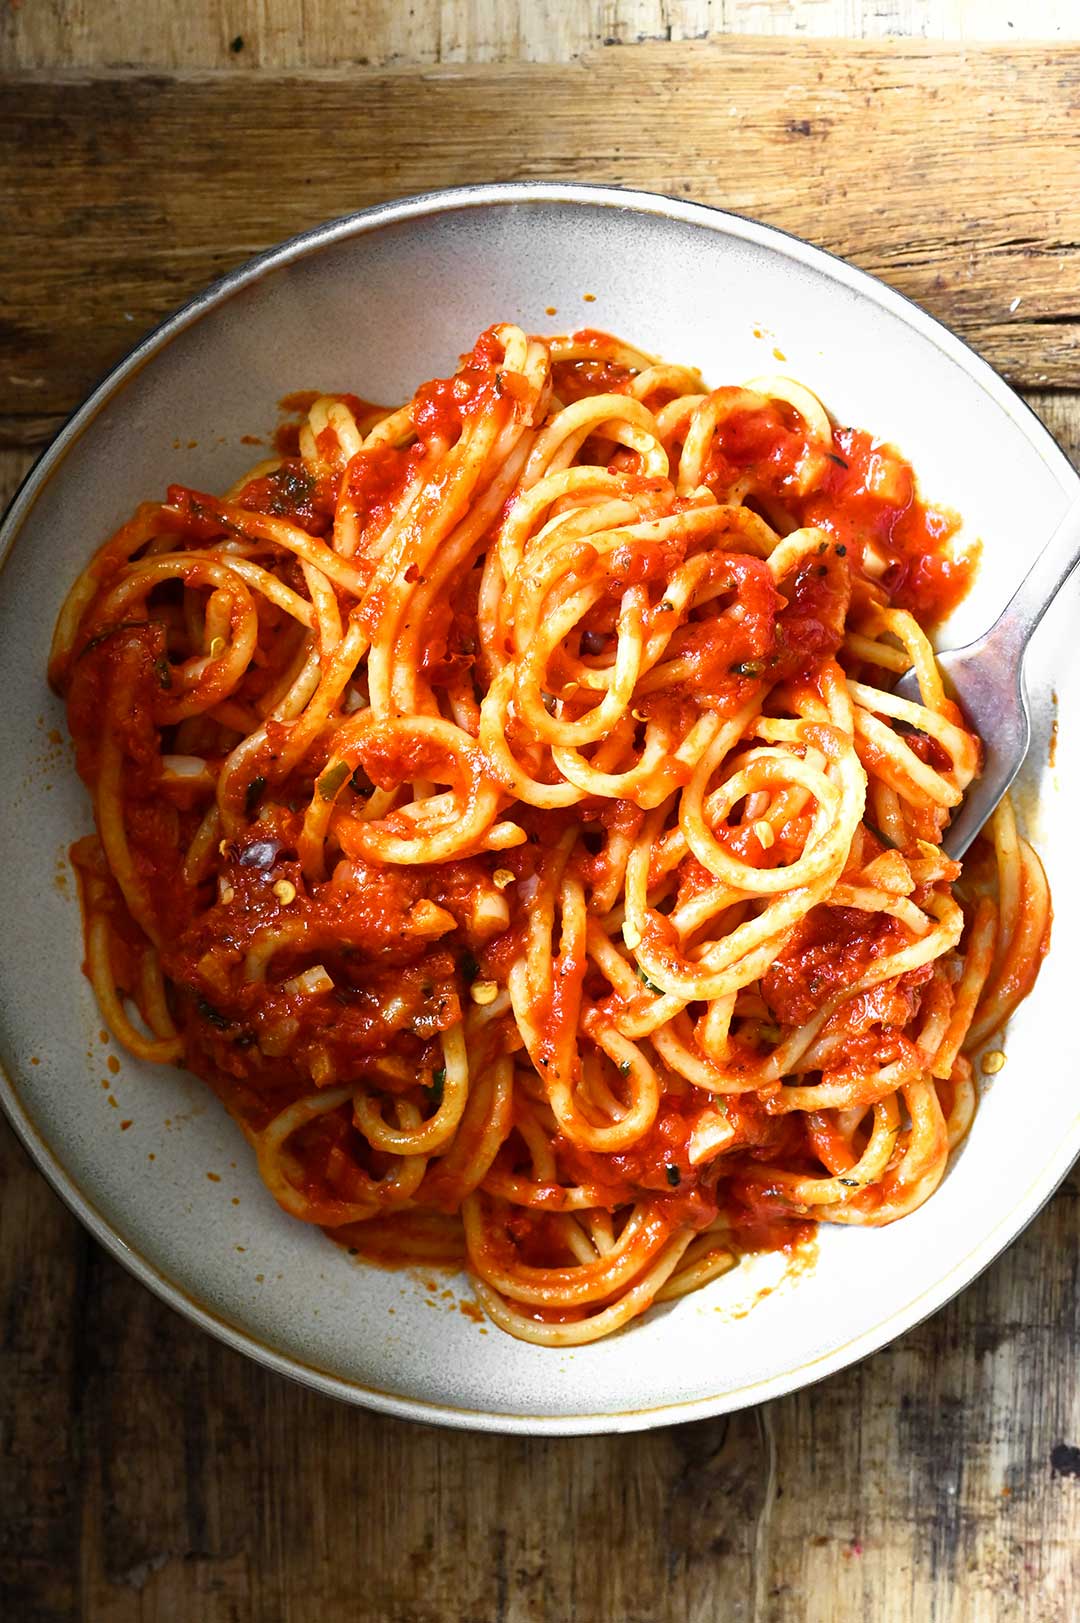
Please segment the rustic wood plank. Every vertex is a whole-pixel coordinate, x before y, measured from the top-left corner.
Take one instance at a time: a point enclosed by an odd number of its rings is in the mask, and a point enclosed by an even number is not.
[[[0,152],[11,156],[2,220],[8,251],[0,269],[0,443],[37,444],[138,334],[206,280],[276,239],[354,206],[430,187],[501,176],[606,179],[715,201],[811,237],[885,277],[951,323],[1011,379],[1029,387],[1075,383],[1080,311],[1080,106],[1075,97],[1080,49],[793,45],[731,40],[724,45],[644,46],[596,52],[580,64],[406,74],[15,79],[0,85]],[[334,129],[334,162],[299,164],[298,154],[318,151]]]
[[[156,68],[311,68],[346,63],[413,66],[442,62],[565,61],[607,42],[627,44],[649,39],[679,41],[729,33],[879,39],[894,36],[955,40],[1080,39],[1080,15],[1073,0],[412,0],[408,6],[379,0],[187,0],[183,6],[130,5],[129,0],[22,0],[0,9],[0,59],[22,68],[146,66]]]
[[[79,1390],[87,1347],[79,1332],[86,1259],[92,1243],[25,1158],[5,1122],[0,1122],[0,1329],[0,1392],[3,1396],[0,1435],[0,1614],[30,1618],[75,1616],[80,1509],[77,1479],[71,1467],[78,1440]]]
[[[99,1252],[37,1176],[0,1123],[0,1614],[49,1623],[78,1619],[279,1623],[457,1623],[460,1618],[601,1623],[617,1619],[753,1619],[755,1623],[1071,1623],[1080,1613],[1080,1462],[1075,1175],[1024,1238],[955,1304],[877,1358],[759,1414],[640,1438],[543,1443],[442,1434],[344,1410],[263,1373],[179,1320]],[[0,9],[0,63],[48,69],[130,63],[157,69],[282,67],[571,57],[610,40],[693,37],[707,29],[1057,39],[1080,35],[1074,0],[428,0],[189,0],[183,7],[131,6],[116,0],[28,0]],[[883,145],[875,114],[850,103],[839,122],[851,143],[865,118],[873,162],[897,155],[903,184],[887,169],[888,219],[922,223],[918,156],[932,227],[947,206],[961,223],[922,249],[961,277],[969,269],[963,167],[991,165],[1010,220],[1018,218],[1040,257],[1063,234],[1040,188],[1046,148],[1058,133],[1061,162],[1076,165],[1060,116],[1073,65],[1024,91],[1022,116],[1005,140],[978,72],[969,108],[947,118],[898,79],[889,90],[913,124]],[[59,215],[39,177],[18,199],[32,211],[7,259],[35,276],[56,229],[87,232],[83,274],[112,275],[147,236],[136,231],[108,248],[106,206],[124,230],[125,175],[138,208],[161,200],[130,153],[105,164],[112,190],[102,204],[86,125],[61,171],[85,213]],[[688,141],[687,176],[676,172],[686,131],[677,93],[664,88],[670,115],[657,160],[630,149],[631,180],[722,198],[718,173]],[[320,213],[451,178],[491,178],[494,170],[433,150],[434,176],[415,153],[381,189],[370,169],[318,192]],[[139,270],[149,294],[137,321],[107,330],[102,356],[220,266],[214,259],[167,268],[169,284],[152,292],[158,259]],[[226,244],[226,264],[318,214],[278,216],[266,197]],[[1073,457],[1080,461],[1080,398],[1054,393],[1032,401]],[[51,426],[57,407],[35,413],[33,376],[16,370],[19,432],[30,442]],[[999,319],[1021,360],[1012,375],[1035,380],[1048,335]],[[1010,268],[1024,241],[978,272],[973,317],[986,309],[986,277]],[[610,140],[588,178],[617,177],[624,160]],[[567,117],[555,160],[591,149]],[[0,490],[28,464],[24,453],[0,451]],[[27,161],[17,109],[0,136],[20,148],[9,174]],[[758,168],[766,179],[793,162],[776,125],[777,154]],[[260,151],[243,124],[233,181]],[[199,172],[197,152],[170,172],[162,187]],[[1065,330],[1053,380],[1070,382]],[[910,52],[908,79],[939,83]],[[1003,307],[1027,294],[1001,276]],[[489,77],[479,74],[464,88],[487,101]],[[102,120],[104,142],[122,139],[122,122]],[[814,148],[819,178],[838,150]],[[766,136],[751,129],[747,149],[757,161]],[[65,299],[79,276],[70,265],[58,284]],[[201,110],[173,124],[189,140]],[[853,190],[867,211],[874,200],[862,178]],[[96,310],[117,316],[117,286]],[[1023,152],[1023,121],[1042,136]],[[1013,200],[1039,176],[1019,216]],[[206,254],[198,233],[179,244]],[[612,63],[639,53],[606,49]]]

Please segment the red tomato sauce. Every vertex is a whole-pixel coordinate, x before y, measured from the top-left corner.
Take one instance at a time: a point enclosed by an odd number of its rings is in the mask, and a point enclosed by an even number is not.
[[[107,628],[76,652],[68,699],[80,773],[93,784],[101,770],[101,716],[107,712],[123,756],[125,825],[135,871],[162,936],[161,957],[190,1064],[254,1131],[316,1086],[367,1081],[392,1102],[424,1096],[424,1112],[437,1108],[446,1076],[441,1035],[460,1022],[478,977],[503,985],[525,945],[530,904],[520,899],[567,827],[584,829],[568,870],[592,886],[606,875],[611,838],[634,839],[646,814],[629,800],[587,800],[567,811],[509,810],[527,836],[523,845],[441,865],[389,868],[367,861],[342,816],[338,870],[306,881],[297,854],[303,812],[325,763],[325,744],[271,791],[257,778],[249,787],[245,838],[223,843],[203,879],[190,885],[181,870],[201,815],[183,784],[164,783],[160,713],[172,694],[171,646],[181,605],[166,589],[148,605],[149,620]],[[777,403],[728,416],[715,434],[704,477],[721,500],[733,487],[780,529],[817,525],[826,539],[777,586],[766,561],[748,552],[717,552],[719,595],[674,630],[665,657],[683,663],[680,691],[643,695],[634,720],[663,722],[676,737],[703,708],[730,715],[763,685],[809,678],[840,648],[853,591],[912,610],[924,625],[946,615],[969,586],[975,559],[950,552],[958,521],[921,501],[909,463],[859,429],[835,428],[823,473],[806,493],[798,487],[808,448],[797,414]],[[704,1092],[672,1082],[647,1133],[628,1150],[601,1155],[555,1135],[558,1183],[537,1190],[535,1207],[510,1210],[506,1244],[518,1262],[562,1267],[571,1261],[555,1206],[567,1186],[586,1186],[611,1213],[645,1200],[666,1223],[703,1230],[722,1212],[740,1249],[783,1249],[800,1244],[813,1226],[784,1212],[783,1194],[748,1173],[776,1161],[818,1175],[826,1142],[795,1115],[769,1114],[769,1098],[737,1093],[715,1104]],[[424,384],[413,399],[414,443],[359,451],[344,472],[314,474],[299,457],[294,425],[282,425],[288,449],[280,468],[247,481],[234,504],[327,536],[344,493],[367,541],[380,534],[432,450],[455,444],[489,410],[511,412],[522,388],[496,370],[501,344],[494,329],[482,335],[454,377]],[[804,1024],[904,936],[889,915],[817,906],[793,932],[761,980],[762,1026]],[[356,1201],[389,1160],[370,1150],[345,1104],[302,1127],[293,1144],[312,1198]],[[664,613],[664,588],[687,555],[686,540],[613,551],[609,581],[581,627],[581,657],[610,653],[626,586],[648,588],[650,624]],[[478,571],[434,602],[422,629],[422,669],[435,692],[471,691],[478,662]],[[868,1071],[899,1054],[929,967],[845,1005],[847,1066]],[[357,766],[335,805],[359,811],[372,791],[426,776],[446,782],[443,753],[424,740],[390,743],[360,738]],[[588,959],[559,959],[536,1051],[550,1065],[574,1035],[582,994],[610,1012],[622,1002]],[[94,841],[76,857],[81,883],[98,887],[116,922],[115,973],[125,990],[137,987],[141,937]],[[601,353],[610,340],[585,331],[597,357],[556,363],[552,385],[562,403],[628,388],[634,372]],[[165,522],[194,547],[236,532],[219,498],[171,485]],[[288,667],[292,646],[271,613],[235,703],[254,706]],[[796,820],[765,849],[753,827],[719,826],[714,835],[729,850],[765,867],[792,859],[806,829]],[[716,1108],[732,1127],[731,1147],[714,1161],[690,1161],[695,1122]],[[225,724],[201,724],[192,749],[217,766],[237,741]],[[689,856],[679,865],[678,906],[717,882]],[[434,941],[415,927],[414,910],[421,901],[447,911],[453,924]],[[511,912],[508,928],[479,928],[476,909],[498,889]],[[520,1135],[510,1136],[495,1167],[528,1178],[530,1158]],[[358,423],[371,425],[383,409],[343,394]],[[664,510],[672,486],[642,477],[639,488]],[[934,741],[916,736],[910,745],[929,765],[942,765]],[[274,558],[279,577],[304,590],[299,564]],[[425,1191],[428,1208],[444,1209],[447,1194],[435,1174]],[[275,750],[288,742],[290,722],[272,721],[266,731]],[[316,397],[305,392],[282,400],[283,410],[306,411]],[[259,972],[259,945],[276,932],[281,942]],[[619,449],[612,465],[633,472],[634,453]],[[319,964],[326,984],[302,985],[303,973]],[[319,448],[330,466],[337,441],[328,433]],[[815,743],[830,753],[830,728],[821,725]],[[661,918],[654,934],[667,942],[672,928]],[[741,1059],[757,1059],[748,1038]]]

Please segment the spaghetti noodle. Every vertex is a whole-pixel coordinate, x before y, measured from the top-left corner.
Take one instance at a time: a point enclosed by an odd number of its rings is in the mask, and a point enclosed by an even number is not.
[[[456,371],[389,412],[347,395],[312,398],[296,437],[220,499],[179,485],[137,511],[76,580],[58,621],[49,674],[67,699],[79,770],[92,792],[98,834],[75,846],[86,920],[87,970],[112,1033],[138,1058],[183,1063],[210,1082],[250,1139],[267,1184],[286,1211],[377,1260],[466,1260],[487,1313],[505,1331],[548,1346],[590,1342],[724,1273],[745,1250],[792,1244],[813,1221],[882,1225],[929,1197],[976,1110],[970,1050],[999,1028],[1033,982],[1050,929],[1047,884],[1005,801],[964,873],[941,850],[942,832],[980,765],[980,746],[945,693],[924,627],[964,590],[970,566],[950,553],[951,522],[919,501],[907,463],[861,431],[835,427],[813,393],[783,377],[718,388],[602,333],[541,340],[503,324],[484,333]],[[914,666],[922,702],[897,699],[889,684]]]

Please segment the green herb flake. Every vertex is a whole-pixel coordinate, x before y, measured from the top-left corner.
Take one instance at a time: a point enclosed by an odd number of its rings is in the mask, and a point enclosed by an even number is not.
[[[424,1085],[423,1090],[429,1102],[436,1109],[440,1107],[443,1099],[446,1076],[446,1069],[444,1065],[435,1069],[432,1074],[432,1081],[430,1085]]]
[[[322,799],[327,802],[333,801],[340,790],[350,775],[349,765],[343,761],[331,767],[322,774],[317,781],[319,793]]]
[[[170,663],[166,654],[162,654],[154,661],[154,669],[160,686],[164,691],[172,688],[172,673]]]
[[[116,634],[129,630],[140,630],[150,622],[145,621],[130,621],[122,622],[99,633],[88,640],[76,657],[76,663]]]
[[[659,986],[652,982],[644,970],[639,968],[638,973],[641,980],[646,988],[650,991],[663,996],[663,989]]]
[[[625,1076],[629,1075],[631,1068],[631,1062],[628,1060],[624,1060],[619,1063],[618,1069],[621,1075]]]
[[[675,1164],[667,1163],[665,1169],[668,1184],[673,1187],[677,1187],[681,1181],[681,1174],[679,1169]]]
[[[206,1022],[219,1030],[227,1030],[233,1024],[228,1018],[210,1004],[207,1000],[200,996],[196,1002],[196,1007],[199,1014]]]
[[[350,781],[350,788],[357,794],[365,798],[369,797],[374,791],[374,785],[362,766],[358,765],[353,772]]]
[[[249,783],[246,790],[244,803],[245,815],[248,820],[253,819],[258,808],[266,787],[266,778],[260,775],[253,778]]]
[[[731,673],[737,676],[748,678],[760,677],[764,670],[763,660],[753,659],[734,663],[730,667]]]
[[[841,1185],[850,1188],[859,1188],[860,1186],[859,1180],[850,1178],[840,1177],[838,1180]]]

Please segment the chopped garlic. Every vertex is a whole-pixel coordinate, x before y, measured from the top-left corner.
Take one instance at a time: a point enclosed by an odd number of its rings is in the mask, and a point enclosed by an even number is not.
[[[334,989],[334,983],[325,966],[320,963],[310,967],[299,975],[285,982],[283,989],[291,995],[299,995],[312,996],[330,992]]]
[[[427,899],[420,899],[411,907],[408,919],[408,928],[410,933],[436,937],[447,933],[456,927],[456,921],[453,915],[447,910]]]
[[[510,921],[509,907],[505,898],[495,889],[489,890],[478,890],[472,901],[471,910],[471,919],[473,932],[482,938],[486,939],[507,928]]]

